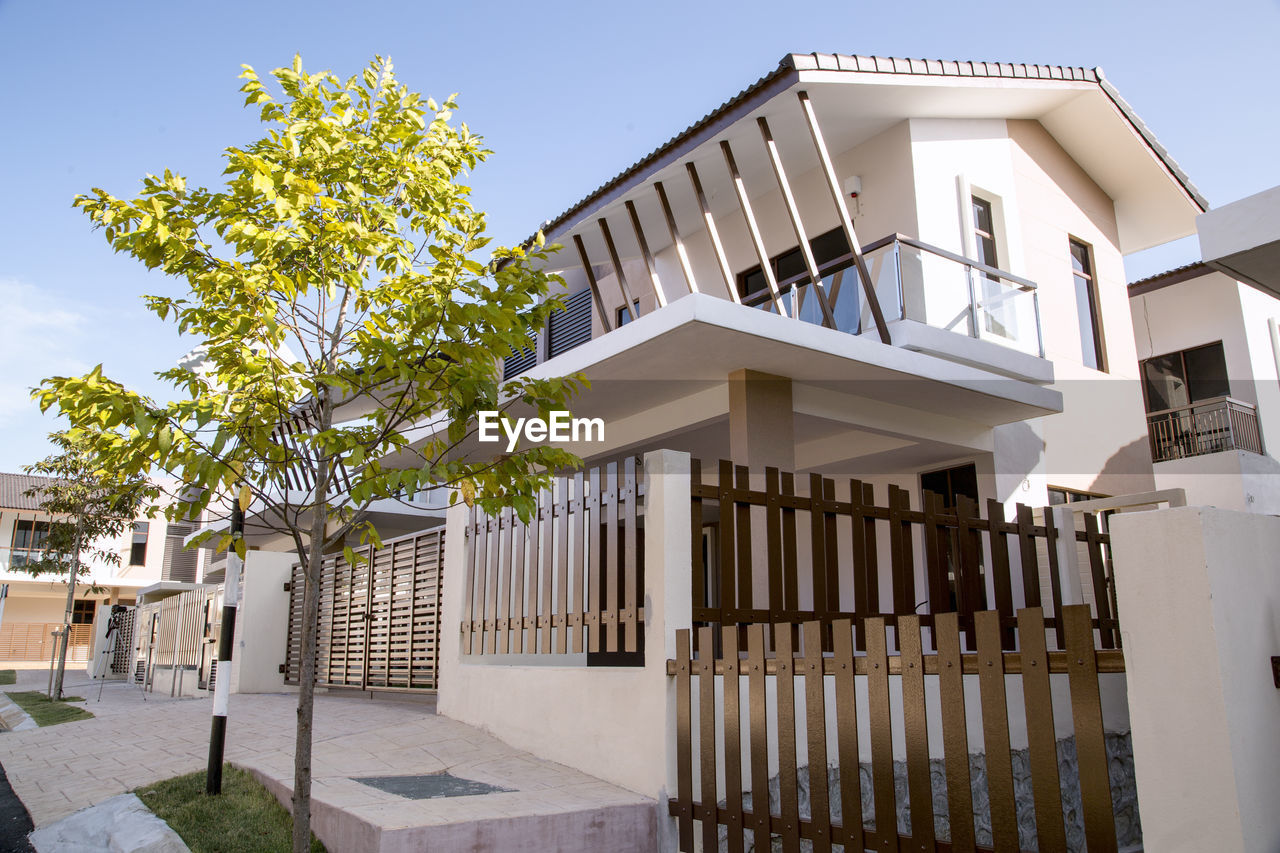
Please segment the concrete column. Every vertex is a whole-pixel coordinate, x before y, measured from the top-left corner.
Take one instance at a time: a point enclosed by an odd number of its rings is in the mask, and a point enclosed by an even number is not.
[[[795,471],[795,447],[792,381],[788,378],[746,369],[738,369],[729,374],[730,451],[734,462],[758,470],[768,466],[775,466],[785,471]]]
[[[1280,653],[1280,577],[1274,562],[1280,550],[1280,518],[1200,506],[1116,515],[1111,522],[1118,606],[1126,665],[1138,799],[1147,850],[1280,851],[1280,690],[1274,685],[1270,659]]]

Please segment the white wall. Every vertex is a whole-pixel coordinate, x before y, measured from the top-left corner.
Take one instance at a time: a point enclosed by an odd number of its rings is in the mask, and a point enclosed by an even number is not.
[[[282,587],[291,579],[292,565],[298,559],[294,553],[248,551],[243,570],[243,596],[238,605],[230,687],[233,693],[295,692],[298,688],[286,685],[278,667],[285,659],[288,634],[290,593]]]
[[[1152,850],[1276,851],[1280,844],[1280,692],[1272,682],[1269,657],[1280,654],[1280,574],[1276,572],[1275,555],[1280,552],[1280,519],[1202,507],[1188,507],[1115,516],[1111,528],[1116,566],[1116,585],[1126,662],[1133,746],[1145,846]]]

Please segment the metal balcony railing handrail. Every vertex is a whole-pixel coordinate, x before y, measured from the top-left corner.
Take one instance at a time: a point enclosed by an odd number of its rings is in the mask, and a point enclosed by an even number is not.
[[[1227,404],[1231,404],[1249,411],[1257,412],[1255,405],[1230,396],[1221,396],[1196,401],[1191,403],[1165,409],[1147,412],[1148,420],[1155,417],[1196,410],[1209,410]]]
[[[1035,291],[1039,288],[1035,282],[981,262],[899,233],[893,233],[864,246],[861,251],[865,255],[894,243],[899,243],[930,253],[1016,285],[1022,291]]]

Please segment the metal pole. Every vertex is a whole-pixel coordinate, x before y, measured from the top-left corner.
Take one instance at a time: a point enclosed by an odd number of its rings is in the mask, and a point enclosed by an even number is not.
[[[233,540],[232,547],[229,551],[224,582],[224,593],[213,704],[210,746],[207,770],[206,793],[212,795],[221,794],[222,774],[229,692],[230,672],[242,561],[235,550],[235,539],[242,535],[244,519],[243,513],[237,501],[232,510],[230,530]]]

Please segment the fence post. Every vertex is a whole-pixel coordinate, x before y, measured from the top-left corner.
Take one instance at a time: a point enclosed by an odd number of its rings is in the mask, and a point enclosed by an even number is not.
[[[665,787],[655,793],[661,804],[677,792],[676,681],[666,675],[666,661],[677,657],[676,631],[692,628],[692,556],[690,455],[686,453],[662,450],[645,454],[643,462],[646,487],[645,510],[644,620],[646,682],[665,699],[664,736],[661,755],[665,756]],[[666,817],[664,808],[659,828],[660,849],[673,851],[679,842],[675,821]]]
[[[1273,851],[1280,849],[1280,720],[1280,688],[1272,671],[1280,646],[1275,614],[1280,613],[1280,575],[1275,572],[1275,555],[1280,552],[1280,518],[1205,507],[1184,507],[1117,515],[1110,519],[1117,599],[1120,612],[1137,789],[1146,849]]]

